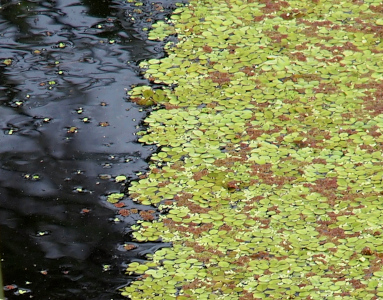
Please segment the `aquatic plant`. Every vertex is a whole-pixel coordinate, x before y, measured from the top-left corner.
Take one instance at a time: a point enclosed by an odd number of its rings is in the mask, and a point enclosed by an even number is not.
[[[162,39],[165,26],[167,34],[177,34],[178,44],[167,44],[168,57],[140,63],[147,77],[151,82],[166,84],[170,87],[154,90],[148,87],[137,87],[129,93],[135,102],[163,104],[163,108],[155,111],[146,119],[148,130],[140,133],[140,142],[161,146],[161,151],[153,156],[150,172],[129,188],[131,197],[139,203],[156,206],[162,213],[158,220],[143,220],[133,227],[136,241],[172,241],[173,247],[156,251],[147,263],[132,262],[126,272],[141,275],[140,279],[123,289],[122,295],[135,299],[376,299],[383,297],[383,289],[379,283],[383,275],[382,183],[383,71],[383,7],[379,1],[328,1],[212,0],[192,1],[188,5],[177,9],[167,23],[157,25],[149,34],[152,39]]]

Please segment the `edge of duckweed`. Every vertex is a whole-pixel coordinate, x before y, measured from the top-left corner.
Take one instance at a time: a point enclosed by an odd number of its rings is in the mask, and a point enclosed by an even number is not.
[[[383,44],[379,41],[383,35],[383,5],[378,1],[204,1],[195,1],[175,11],[169,23],[159,22],[150,33],[151,39],[161,39],[170,34],[177,34],[180,43],[167,45],[168,57],[141,63],[147,77],[151,82],[168,84],[170,88],[137,87],[130,92],[131,100],[143,105],[162,104],[164,108],[154,111],[145,121],[150,128],[141,134],[140,142],[162,146],[161,151],[153,156],[149,174],[130,187],[129,192],[134,201],[158,207],[163,213],[158,220],[146,220],[133,227],[136,241],[164,241],[173,243],[173,248],[158,249],[147,263],[132,262],[126,270],[142,276],[123,290],[122,295],[136,299],[377,299],[383,295],[383,288],[379,282],[383,276],[382,196],[382,144],[383,110],[381,93],[383,74]]]

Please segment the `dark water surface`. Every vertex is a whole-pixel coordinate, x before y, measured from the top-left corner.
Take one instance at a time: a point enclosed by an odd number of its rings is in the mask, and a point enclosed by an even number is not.
[[[126,100],[126,91],[133,84],[148,84],[139,74],[137,62],[143,59],[163,57],[162,43],[148,41],[142,28],[169,15],[176,1],[142,1],[144,6],[138,6],[133,2],[98,0],[70,0],[22,1],[0,0],[0,123],[0,237],[1,253],[6,297],[12,299],[122,299],[117,290],[134,278],[123,274],[127,262],[145,260],[145,254],[169,245],[158,243],[141,243],[135,250],[125,251],[123,244],[130,241],[130,226],[140,219],[139,214],[123,217],[115,214],[119,210],[105,200],[108,193],[124,191],[124,186],[114,180],[114,176],[127,175],[128,181],[137,179],[138,173],[147,171],[147,159],[156,149],[137,143],[134,133],[141,129],[142,120],[148,112]],[[154,208],[135,204],[126,196],[126,208],[136,208],[140,211]]]

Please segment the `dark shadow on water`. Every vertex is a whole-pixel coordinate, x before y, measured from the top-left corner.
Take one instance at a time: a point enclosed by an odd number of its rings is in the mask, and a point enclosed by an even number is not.
[[[157,149],[137,143],[135,132],[143,129],[142,120],[149,112],[126,100],[126,93],[132,85],[149,84],[140,74],[137,62],[144,59],[163,57],[163,43],[148,41],[142,28],[169,15],[176,1],[144,1],[140,12],[134,4],[124,1],[88,0],[0,1],[0,227],[0,243],[6,298],[11,299],[122,299],[117,290],[135,278],[124,273],[126,266],[130,261],[144,261],[147,254],[172,245],[164,243],[138,243],[131,240],[131,226],[140,219],[139,214],[124,217],[118,214],[118,208],[106,201],[108,194],[125,191],[130,180],[137,180],[139,173],[147,171],[149,157]],[[148,210],[156,208],[136,204],[126,195],[122,200],[126,209]],[[129,179],[124,183],[116,183],[115,178],[123,174]],[[128,251],[124,249],[124,243],[134,243],[136,248]]]

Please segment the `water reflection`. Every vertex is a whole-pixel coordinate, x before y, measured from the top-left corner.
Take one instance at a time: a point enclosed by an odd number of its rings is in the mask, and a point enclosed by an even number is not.
[[[134,133],[140,129],[140,122],[147,112],[126,101],[126,91],[131,84],[147,84],[146,80],[139,78],[135,61],[152,57],[162,57],[161,44],[147,41],[141,27],[148,24],[147,15],[153,19],[166,17],[175,1],[160,2],[162,9],[155,9],[150,1],[145,2],[141,13],[134,12],[134,4],[121,1],[68,1],[0,1],[0,122],[2,131],[0,135],[0,217],[1,243],[5,283],[9,288],[6,295],[11,299],[21,297],[43,299],[120,299],[115,288],[125,284],[130,279],[122,273],[129,259],[144,260],[144,254],[169,245],[154,243],[138,244],[136,249],[128,252],[120,246],[129,240],[130,227],[140,216],[115,217],[116,207],[105,201],[108,193],[119,192],[122,187],[114,181],[114,177],[123,174],[132,180],[147,169],[146,161],[155,149],[138,144]],[[125,199],[126,208],[149,209]],[[132,22],[132,14],[138,22]]]

